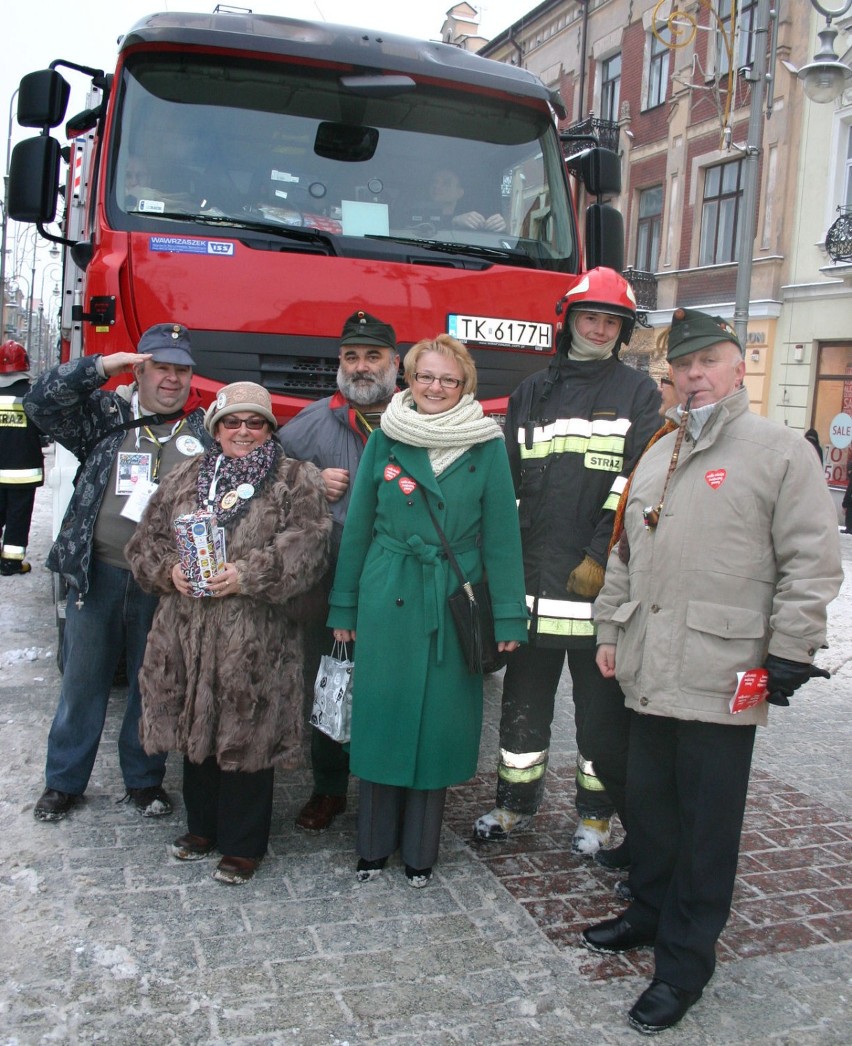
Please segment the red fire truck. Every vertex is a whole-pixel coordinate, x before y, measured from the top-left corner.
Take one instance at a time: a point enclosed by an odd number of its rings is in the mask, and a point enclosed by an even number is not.
[[[554,305],[587,265],[622,266],[622,217],[606,202],[588,207],[584,264],[555,115],[562,113],[559,98],[527,71],[485,59],[455,47],[342,26],[218,10],[211,15],[160,12],[138,22],[121,41],[114,74],[60,60],[22,79],[18,103],[18,122],[41,133],[15,146],[11,166],[7,211],[65,247],[62,333],[64,358],[129,349],[149,325],[169,319],[191,329],[198,390],[207,402],[222,384],[242,377],[266,386],[282,421],[336,388],[338,340],[344,319],[361,306],[395,326],[402,353],[420,338],[447,330],[466,342],[476,359],[485,409],[498,414],[515,384],[553,354],[559,327]],[[593,146],[571,161],[591,197],[619,190],[618,156]],[[68,121],[65,148],[50,132],[64,120],[70,91],[60,66],[90,78],[88,108]],[[51,232],[60,195],[65,199],[58,232]]]

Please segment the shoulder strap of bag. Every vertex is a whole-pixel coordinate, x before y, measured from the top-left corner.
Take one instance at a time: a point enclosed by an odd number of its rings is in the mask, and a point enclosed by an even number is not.
[[[125,432],[134,428],[138,428],[148,425],[157,425],[179,420],[185,413],[181,411],[166,415],[160,414],[144,415],[115,426],[97,435],[86,448],[86,452],[79,466],[72,482],[75,487],[82,472],[86,461],[99,443],[118,432]]]
[[[474,603],[473,588],[461,569],[445,535],[436,518],[433,512],[427,496],[421,487],[420,489],[430,517],[440,540],[446,556],[457,576],[469,599]]]

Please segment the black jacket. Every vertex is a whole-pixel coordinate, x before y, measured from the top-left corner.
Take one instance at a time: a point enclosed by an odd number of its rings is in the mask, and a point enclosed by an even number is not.
[[[528,604],[533,616],[530,631],[531,641],[542,647],[594,646],[592,603],[567,592],[566,583],[571,572],[587,555],[604,567],[617,503],[626,481],[648,440],[660,426],[660,396],[656,384],[646,375],[619,361],[614,355],[603,361],[573,361],[561,353],[548,370],[528,377],[509,398],[505,433],[519,509]]]

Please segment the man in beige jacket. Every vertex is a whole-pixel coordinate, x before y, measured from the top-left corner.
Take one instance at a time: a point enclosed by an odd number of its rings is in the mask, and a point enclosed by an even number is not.
[[[668,357],[680,405],[668,414],[680,427],[651,446],[636,468],[625,500],[623,532],[608,561],[605,584],[595,604],[598,666],[605,677],[616,676],[632,713],[626,789],[632,860],[629,884],[633,899],[624,913],[583,931],[584,946],[598,952],[613,953],[654,945],[655,977],[627,1015],[631,1025],[648,1034],[675,1025],[700,997],[715,968],[715,944],[730,912],[756,726],[767,722],[767,703],[786,705],[796,689],[814,675],[829,675],[811,664],[826,635],[826,607],[838,592],[842,578],[836,513],[815,455],[799,434],[751,413],[743,381],[745,366],[737,337],[722,321],[693,309],[676,309],[668,340]],[[740,673],[763,667],[768,673],[765,698],[736,714],[730,709]]]

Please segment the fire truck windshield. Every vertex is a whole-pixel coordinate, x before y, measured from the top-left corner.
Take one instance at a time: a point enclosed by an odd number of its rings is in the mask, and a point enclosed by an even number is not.
[[[286,229],[318,233],[333,253],[376,256],[402,242],[411,250],[464,252],[501,262],[558,271],[577,271],[578,256],[574,222],[559,146],[549,114],[528,104],[459,86],[451,88],[416,82],[395,92],[362,90],[339,70],[319,69],[292,62],[250,62],[226,55],[176,56],[172,53],[129,56],[118,92],[115,129],[108,173],[110,224],[131,231],[178,231],[199,225],[237,227],[245,244],[269,230],[284,246],[301,243],[302,237],[288,237]]]

